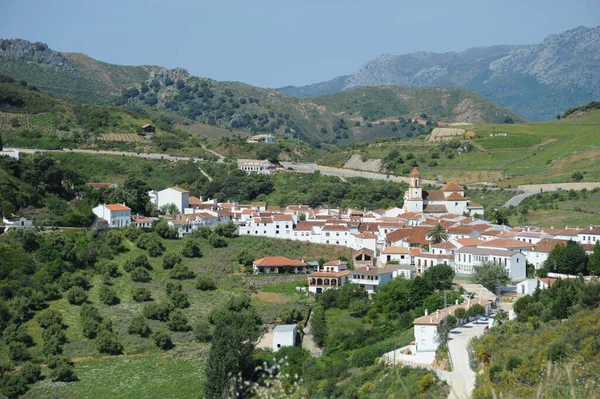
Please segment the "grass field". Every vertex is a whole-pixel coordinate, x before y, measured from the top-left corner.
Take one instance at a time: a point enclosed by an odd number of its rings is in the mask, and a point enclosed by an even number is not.
[[[252,290],[245,282],[236,256],[245,249],[257,257],[279,255],[297,259],[336,259],[340,256],[349,256],[350,249],[338,246],[329,246],[257,237],[238,237],[227,240],[228,248],[211,248],[207,240],[198,239],[204,257],[192,259],[183,258],[183,264],[193,270],[196,275],[208,275],[216,281],[217,289],[213,291],[200,291],[194,288],[194,280],[175,280],[168,278],[169,270],[162,269],[162,257],[150,258],[152,281],[145,283],[133,282],[128,274],[120,267],[120,276],[112,278],[111,285],[120,300],[118,304],[111,306],[100,303],[99,292],[102,282],[101,276],[95,275],[90,282],[92,286],[88,292],[88,301],[98,307],[103,318],[112,321],[114,329],[123,345],[123,355],[114,357],[101,355],[96,351],[96,341],[85,338],[83,334],[79,306],[72,305],[64,298],[50,302],[49,307],[59,311],[66,326],[67,342],[64,347],[64,354],[76,362],[76,372],[80,381],[68,384],[43,381],[35,384],[27,397],[32,398],[107,398],[199,398],[203,383],[203,365],[206,360],[208,344],[196,343],[192,332],[170,332],[175,348],[167,352],[157,351],[150,339],[128,334],[127,327],[133,317],[141,313],[145,304],[135,302],[130,295],[134,287],[146,287],[151,291],[153,301],[159,303],[168,301],[164,286],[169,282],[180,282],[190,304],[188,308],[182,310],[191,326],[201,319],[206,318],[210,311],[224,303],[232,295],[251,294]],[[295,292],[295,288],[300,282],[270,284],[256,290],[256,293],[282,295],[286,301],[272,301],[253,296],[252,301],[264,323],[273,323],[281,309],[289,305],[302,305],[306,300],[305,294]],[[41,358],[42,330],[34,318],[25,324],[36,345],[29,349],[34,358]],[[121,266],[125,260],[147,253],[126,240],[127,250],[113,259]],[[166,252],[180,252],[186,239],[176,240],[163,240]],[[154,320],[147,320],[152,331],[168,331],[166,323]],[[7,360],[6,347],[0,350],[0,360]]]

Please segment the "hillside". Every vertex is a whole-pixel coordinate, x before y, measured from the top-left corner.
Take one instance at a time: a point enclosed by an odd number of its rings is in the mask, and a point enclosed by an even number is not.
[[[440,142],[430,141],[424,137],[412,140],[381,139],[370,143],[361,143],[331,152],[323,157],[320,164],[341,167],[353,156],[359,155],[362,160],[382,160],[383,171],[401,175],[410,173],[413,167],[419,167],[424,178],[435,179],[441,176],[446,181],[456,180],[465,183],[496,183],[504,187],[535,183],[556,183],[573,181],[573,172],[582,172],[583,181],[598,181],[600,177],[600,147],[596,139],[600,134],[600,110],[577,111],[562,119],[536,123],[508,124],[477,124],[461,126],[473,136],[472,140],[461,136],[453,140]]]
[[[340,93],[308,98],[309,101],[325,106],[330,111],[343,115],[347,115],[352,119],[375,121],[388,118],[409,117],[417,118],[424,114],[428,120],[435,121],[467,123],[505,123],[505,121],[520,122],[526,122],[523,118],[474,93],[454,88],[418,88],[394,86],[364,87]]]
[[[570,106],[600,99],[600,74],[597,67],[600,60],[600,27],[590,28],[581,27],[558,34],[549,36],[539,44],[523,46],[497,46],[474,48],[458,53],[443,53],[419,52],[401,55],[385,54],[368,62],[351,75],[338,77],[328,81],[302,87],[287,86],[279,90],[291,95],[307,97],[347,90],[361,86],[395,85],[416,87],[447,86],[470,90],[486,97],[528,119],[536,121],[550,119]]]
[[[109,104],[124,89],[130,86],[144,81],[154,74],[165,68],[154,66],[121,66],[100,62],[80,53],[60,53],[51,49],[44,43],[33,43],[20,39],[0,39],[0,73],[10,76],[17,80],[23,80],[43,91],[92,103]]]
[[[427,128],[415,122],[396,123],[397,118],[410,119],[426,114],[454,122],[475,121],[502,122],[509,114],[514,121],[520,118],[480,97],[458,90],[432,88],[422,89],[413,95],[404,95],[409,89],[386,89],[400,92],[397,96],[382,93],[378,90],[354,93],[362,96],[352,99],[359,111],[380,108],[386,110],[380,115],[393,117],[395,121],[379,121],[373,114],[363,119],[360,115],[348,115],[347,121],[341,113],[346,100],[328,99],[302,100],[274,90],[260,88],[237,82],[221,82],[192,76],[183,68],[168,70],[158,67],[141,66],[137,67],[112,65],[97,61],[83,54],[56,52],[43,43],[31,43],[20,39],[0,41],[0,72],[18,81],[22,80],[42,91],[94,103],[112,103],[119,106],[132,106],[154,115],[167,112],[171,115],[168,119],[191,133],[195,131],[208,132],[204,137],[218,138],[236,133],[242,135],[257,133],[272,133],[282,138],[305,141],[314,146],[341,144],[384,137],[406,138],[426,133]],[[195,122],[205,126],[187,128]],[[206,124],[218,130],[206,128]],[[175,113],[180,118],[172,118]],[[430,116],[430,122],[436,121]]]

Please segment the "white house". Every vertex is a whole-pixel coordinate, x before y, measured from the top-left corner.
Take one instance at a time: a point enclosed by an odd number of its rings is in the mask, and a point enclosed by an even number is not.
[[[368,294],[373,294],[377,288],[386,284],[391,281],[396,277],[398,277],[397,268],[395,265],[388,265],[385,267],[378,267],[370,268],[372,267],[358,268],[352,271],[349,277],[351,283],[360,285],[364,289],[366,290]]]
[[[276,170],[276,166],[267,160],[238,159],[238,167],[242,170],[249,174],[251,173],[270,174]]]
[[[32,227],[33,225],[33,221],[25,218],[12,219],[8,219],[3,217],[2,220],[3,222],[6,226],[6,230],[19,228]]]
[[[263,273],[267,274],[298,273],[307,273],[307,264],[302,261],[294,260],[280,256],[274,256],[272,257],[265,257],[253,261],[253,274],[259,274]]]
[[[313,294],[319,294],[329,289],[335,289],[345,284],[348,276],[351,272],[347,268],[347,264],[339,260],[328,262],[319,267],[317,271],[309,275],[308,278],[309,292]]]
[[[164,206],[174,203],[180,213],[184,213],[184,209],[189,208],[189,193],[187,190],[177,187],[171,187],[166,189],[162,190],[157,193],[157,200],[156,204],[159,209]]]
[[[590,225],[589,227],[580,231],[577,236],[577,242],[584,244],[596,244],[596,242],[600,241],[600,226],[594,226]]]
[[[387,264],[389,262],[396,262],[400,265],[409,265],[411,260],[409,253],[410,249],[408,247],[392,246],[388,246],[383,248],[382,248],[380,252],[379,263],[383,265]]]
[[[522,252],[510,250],[473,247],[463,247],[455,251],[455,257],[454,266],[456,274],[468,275],[474,273],[474,268],[484,262],[489,262],[498,263],[504,265],[510,279],[514,281],[526,278],[526,257]]]
[[[104,220],[108,222],[108,227],[124,227],[128,226],[131,222],[131,209],[123,204],[101,204],[92,209],[93,213],[99,218]]]
[[[249,143],[261,143],[259,142],[268,143],[274,143],[276,142],[274,138],[273,138],[271,134],[258,134],[260,135],[255,135],[248,138],[247,141]]]
[[[322,227],[321,236],[321,244],[332,244],[336,245],[349,246],[349,244],[351,237],[350,229],[344,225],[326,225]]]
[[[19,160],[20,156],[19,151],[15,149],[11,149],[5,148],[7,149],[0,150],[0,156],[5,156],[13,158]]]
[[[350,244],[351,248],[357,250],[357,249],[366,248],[376,252],[377,246],[377,235],[369,232],[363,232],[352,235],[353,239],[350,240]]]
[[[277,352],[280,348],[288,346],[295,346],[298,332],[297,324],[291,325],[280,325],[276,326],[273,330],[273,351]]]

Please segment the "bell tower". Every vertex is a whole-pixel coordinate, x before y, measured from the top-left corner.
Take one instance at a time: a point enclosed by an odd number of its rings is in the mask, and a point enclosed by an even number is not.
[[[421,181],[421,177],[420,173],[417,168],[414,168],[410,176],[409,188],[404,197],[404,210],[407,212],[423,212],[423,203]]]

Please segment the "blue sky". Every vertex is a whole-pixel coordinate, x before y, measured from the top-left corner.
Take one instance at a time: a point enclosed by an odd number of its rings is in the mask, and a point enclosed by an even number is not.
[[[53,49],[65,52],[82,52],[102,61],[118,64],[153,64],[168,67],[184,67],[195,75],[221,80],[235,80],[266,87],[315,83],[355,71],[359,66],[378,55],[385,53],[399,54],[421,50],[438,52],[459,51],[472,47],[499,44],[526,44],[539,42],[548,35],[583,25],[590,27],[600,25],[600,0],[368,0],[301,0],[208,1],[196,0],[100,0],[2,0],[3,4],[0,16],[0,38],[20,38],[47,43]]]

